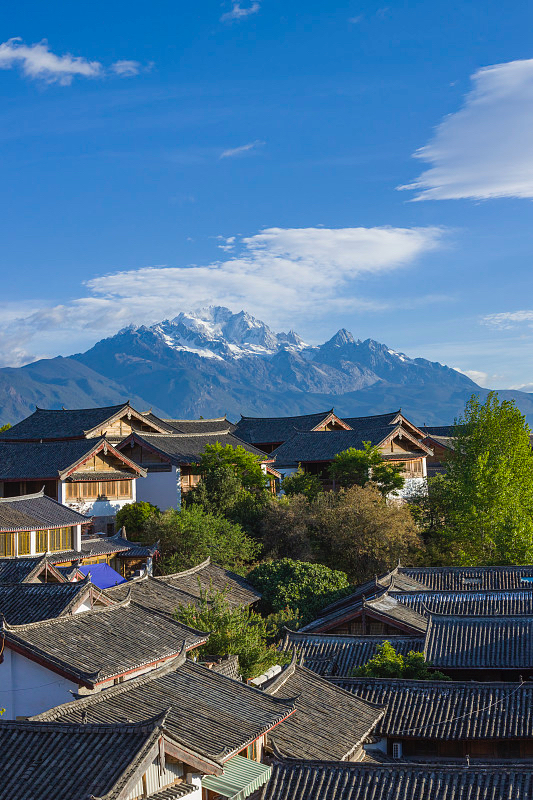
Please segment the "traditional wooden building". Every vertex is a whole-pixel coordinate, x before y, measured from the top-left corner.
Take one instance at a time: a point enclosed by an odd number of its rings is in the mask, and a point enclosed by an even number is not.
[[[87,800],[92,797],[101,800],[139,800],[144,797],[159,800],[202,800],[200,781],[191,776],[191,783],[186,783],[184,765],[180,758],[179,745],[167,732],[165,714],[150,718],[145,714],[144,720],[135,723],[121,722],[113,724],[62,724],[28,721],[0,722],[0,797],[5,800]]]
[[[120,443],[119,448],[125,457],[136,462],[147,476],[138,487],[138,499],[150,502],[162,509],[179,507],[181,503],[181,496],[199,483],[200,479],[196,466],[207,445],[221,444],[223,446],[242,447],[259,458],[263,463],[263,468],[266,478],[271,460],[263,451],[237,438],[228,427],[224,430],[217,430],[205,432],[161,434],[147,434],[133,433]]]
[[[431,448],[432,454],[427,456],[427,464],[428,478],[446,471],[446,465],[455,448],[454,425],[442,426],[431,426],[429,427],[424,425],[422,429],[425,435],[423,440],[426,445]]]
[[[85,520],[87,525],[93,525],[98,531],[114,533],[116,512],[124,505],[136,501],[136,479],[147,474],[145,470],[118,450],[103,437],[50,442],[0,442],[0,497],[12,497],[44,491],[47,496],[92,519]]]
[[[0,616],[10,625],[22,625],[83,612],[96,607],[105,607],[111,605],[112,601],[102,594],[90,581],[88,577],[78,582],[23,583],[5,584],[0,584]]]
[[[367,417],[345,419],[345,429],[298,431],[271,452],[276,468],[284,475],[292,474],[300,465],[308,473],[317,475],[322,478],[325,488],[335,488],[335,483],[329,477],[328,470],[336,455],[350,448],[363,449],[365,441],[378,448],[384,460],[402,464],[406,480],[404,488],[395,494],[400,498],[406,498],[425,489],[426,483],[426,458],[432,451],[423,441],[424,434],[411,423],[399,411],[389,414]]]
[[[227,797],[243,800],[268,780],[271,768],[262,762],[266,739],[274,729],[285,723],[295,711],[294,701],[285,697],[275,697],[193,662],[182,654],[170,663],[152,672],[94,695],[70,702],[39,715],[38,720],[64,724],[78,724],[85,719],[88,724],[117,722],[124,719],[135,721],[142,718],[148,707],[154,714],[168,710],[165,726],[169,734],[179,742],[179,757],[184,766],[185,777],[190,781],[195,773],[200,775],[205,798]]]
[[[0,703],[6,710],[6,719],[38,714],[71,698],[72,694],[87,694],[129,680],[170,660],[179,654],[206,643],[209,635],[180,624],[168,615],[150,610],[128,600],[99,609],[94,609],[50,620],[19,625],[10,625],[4,622],[2,627],[3,651],[0,667]]]
[[[286,758],[296,758],[357,761],[364,757],[364,745],[370,738],[386,711],[382,705],[367,702],[332,683],[326,681],[315,673],[296,663],[296,652],[290,664],[285,666],[282,672],[264,686],[264,691],[273,696],[295,696],[295,713],[277,727],[269,734],[268,743],[276,755]]]
[[[332,761],[289,760],[276,762],[273,767],[272,777],[261,796],[261,800],[481,800],[495,799],[530,800],[533,796],[533,766],[529,764],[515,765],[491,763],[480,765],[432,763],[426,764],[384,763],[355,763]]]
[[[269,418],[241,417],[234,427],[235,434],[240,438],[267,453],[271,452],[290,439],[298,432],[345,430],[351,430],[348,422],[341,419],[331,410],[307,415]]]
[[[533,683],[491,683],[424,681],[374,678],[331,678],[330,682],[370,704],[376,704],[386,709],[374,730],[373,742],[365,747],[369,753],[383,754],[391,758],[415,761],[426,759],[464,759],[467,755],[473,760],[502,759],[531,761],[533,757]]]

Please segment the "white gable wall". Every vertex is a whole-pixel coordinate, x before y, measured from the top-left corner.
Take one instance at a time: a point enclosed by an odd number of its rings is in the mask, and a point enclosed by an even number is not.
[[[0,665],[0,707],[6,709],[2,719],[12,720],[19,716],[32,716],[43,712],[57,705],[71,701],[73,697],[71,692],[78,692],[78,685],[69,679],[62,677],[56,673],[16,652],[5,646],[3,654],[3,661]]]
[[[179,466],[172,466],[170,471],[149,471],[145,478],[139,478],[137,482],[137,500],[142,501],[149,502],[158,507],[163,511],[170,508],[179,508],[181,504],[181,471]]]

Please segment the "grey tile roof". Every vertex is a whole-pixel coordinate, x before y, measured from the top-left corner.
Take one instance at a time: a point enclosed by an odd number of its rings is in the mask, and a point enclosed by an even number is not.
[[[205,449],[206,445],[212,445],[218,443],[224,446],[228,445],[234,448],[241,446],[247,451],[264,459],[269,458],[265,453],[252,445],[238,438],[229,431],[218,433],[180,434],[148,434],[135,432],[118,447],[127,455],[130,441],[134,440],[141,444],[145,443],[158,452],[168,457],[173,464],[180,465],[185,465],[197,463]]]
[[[424,650],[426,660],[431,662],[435,667],[453,669],[523,669],[528,670],[533,668],[533,615],[516,616],[483,617],[479,616],[445,616],[430,614]]]
[[[270,453],[276,460],[276,465],[291,465],[301,462],[332,461],[337,454],[350,448],[363,449],[363,441],[370,441],[375,445],[379,445],[391,432],[393,428],[387,425],[376,425],[371,429],[344,431],[315,431],[296,434]]]
[[[86,456],[101,443],[102,439],[93,438],[68,441],[44,442],[0,442],[0,480],[22,480],[57,479]],[[116,476],[111,473],[106,473],[106,480],[122,475],[120,470]],[[116,454],[112,445],[108,441],[107,446]],[[134,470],[127,474],[130,479]],[[123,457],[119,452],[118,457]]]
[[[4,617],[8,624],[15,625],[21,625],[62,616],[70,611],[74,604],[81,603],[83,599],[90,591],[89,581],[81,581],[74,583],[28,583],[0,584],[0,616]]]
[[[272,776],[262,795],[262,800],[505,800],[533,800],[533,769],[532,765],[478,766],[427,764],[379,764],[363,762],[352,763],[346,762],[291,761],[274,764]]]
[[[161,580],[173,587],[199,598],[201,593],[212,588],[218,591],[226,591],[229,603],[235,606],[250,605],[261,598],[261,594],[243,577],[214,563],[209,559],[188,570],[158,577]]]
[[[429,435],[432,435],[446,437],[453,437],[454,435],[455,425],[427,426],[425,425],[420,427],[421,430]]]
[[[50,567],[54,574],[56,579],[61,581],[65,580],[64,576],[50,562],[45,556],[37,556],[39,557],[17,558],[0,558],[0,584],[5,583],[31,582],[37,580],[37,576]]]
[[[400,567],[398,572],[417,581],[429,589],[434,590],[456,590],[473,591],[485,589],[496,590],[503,590],[519,588],[524,586],[523,578],[533,578],[533,565],[527,566],[504,566],[470,567]]]
[[[180,590],[160,579],[149,576],[145,576],[113,587],[106,590],[106,594],[114,600],[122,600],[131,592],[132,599],[147,608],[154,609],[172,615],[180,604],[187,605],[195,603],[197,599],[194,595]]]
[[[91,518],[77,512],[40,492],[36,494],[0,499],[0,531],[14,531],[47,529],[88,523]]]
[[[0,722],[0,800],[87,800],[95,796],[106,800],[118,800],[134,777],[134,772],[157,743],[162,731],[157,720],[145,720],[137,724],[99,725],[60,724],[22,721]]]
[[[172,430],[172,426],[152,414],[145,415],[136,411],[127,403],[106,407],[83,409],[41,409],[37,408],[35,412],[6,431],[0,433],[0,441],[28,440],[51,440],[83,438],[86,432],[91,431],[99,426],[105,427],[106,423],[121,412],[133,414],[137,419],[145,418],[150,422],[161,429]]]
[[[401,415],[401,411],[399,408],[398,410],[379,415],[374,415],[354,417],[343,417],[343,421],[349,425],[354,429],[369,425],[392,425],[400,413]]]
[[[237,655],[229,655],[225,658],[221,658],[217,663],[213,665],[212,669],[216,672],[229,678],[236,680],[240,680],[239,661]]]
[[[387,737],[416,738],[450,740],[511,739],[533,739],[533,684],[504,683],[448,682],[369,678],[330,678],[331,682],[368,702],[386,706],[386,713],[379,723],[376,732]]]
[[[265,690],[268,694],[295,697],[296,712],[275,729],[268,737],[278,754],[287,758],[330,759],[342,760],[352,755],[378,723],[384,712],[383,708],[366,702],[325,681],[313,672],[296,664],[294,659]]]
[[[434,613],[449,615],[478,615],[487,616],[525,614],[533,615],[533,584],[529,584],[532,588],[526,588],[504,591],[492,591],[488,590],[483,592],[467,591],[445,591],[437,592],[423,591],[399,592],[393,591],[388,593],[402,604],[411,608],[420,614]]]
[[[392,595],[387,592],[382,595],[376,597],[364,604],[367,611],[371,611],[383,618],[389,620],[393,623],[398,623],[407,626],[415,632],[425,633],[427,626],[427,620],[425,615],[406,605],[400,602]]]
[[[178,658],[171,664],[101,692],[55,708],[40,715],[36,719],[76,723],[86,714],[87,721],[106,723],[142,719],[148,708],[152,714],[170,709],[166,718],[165,726],[169,733],[194,752],[220,764],[287,717],[294,709],[293,703],[284,699],[274,698],[246,684],[233,680],[188,659]]]
[[[304,666],[322,676],[349,676],[354,669],[367,663],[376,653],[377,647],[385,641],[391,642],[397,652],[405,656],[409,651],[423,652],[424,638],[388,636],[356,636],[329,634],[322,634],[288,631],[285,638],[283,649],[287,650],[295,647],[299,657],[303,659]]]
[[[235,427],[233,423],[229,422],[224,416],[219,418],[191,420],[173,419],[168,419],[162,420],[178,432],[187,434],[194,433],[218,433],[228,431],[232,432]]]
[[[184,645],[190,649],[206,642],[209,635],[183,625],[174,620],[126,600],[122,603],[102,609],[88,611],[47,621],[18,626],[5,626],[4,634],[6,646],[13,645],[35,660],[42,661],[49,668],[67,675],[77,682],[90,687],[116,676],[171,657],[179,653]]]
[[[263,418],[248,417],[242,416],[235,426],[235,433],[242,439],[253,444],[283,442],[292,437],[296,431],[310,431],[319,425],[333,413],[333,409],[308,415],[301,415],[285,417]]]

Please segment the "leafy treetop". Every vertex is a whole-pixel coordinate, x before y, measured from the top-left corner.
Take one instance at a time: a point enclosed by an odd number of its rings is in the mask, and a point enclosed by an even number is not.
[[[385,462],[379,450],[369,442],[363,442],[364,450],[350,448],[336,455],[329,469],[330,475],[340,487],[363,486],[370,482],[375,484],[383,496],[402,488],[405,482],[403,471],[403,465]]]
[[[310,501],[315,500],[322,490],[322,483],[319,477],[315,475],[306,473],[303,469],[300,464],[297,471],[286,476],[282,482],[282,490],[288,497],[300,494],[306,496]]]
[[[375,656],[364,665],[353,670],[352,676],[356,677],[397,678],[419,680],[434,680],[447,681],[451,679],[439,671],[429,669],[430,664],[425,662],[423,653],[410,651],[405,657],[396,651],[389,641],[384,641],[381,645],[377,645]]]
[[[131,537],[135,536],[142,535],[147,521],[152,515],[157,515],[161,512],[158,507],[146,501],[135,501],[137,502],[125,504],[116,514],[116,524],[117,528],[125,527],[126,531],[126,535]]]

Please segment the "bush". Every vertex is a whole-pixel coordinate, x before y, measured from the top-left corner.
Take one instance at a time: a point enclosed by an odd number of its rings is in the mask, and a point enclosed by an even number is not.
[[[395,651],[390,642],[384,640],[383,644],[377,646],[375,656],[364,665],[353,670],[352,676],[357,677],[394,678],[421,680],[450,680],[450,678],[439,671],[429,670],[430,664],[425,662],[423,653],[410,651],[405,657]]]
[[[298,612],[303,622],[311,619],[320,609],[349,592],[349,583],[346,573],[331,569],[324,565],[285,558],[281,560],[260,564],[249,573],[247,578],[262,594],[262,602],[266,610],[276,612],[286,609],[294,613]]]
[[[127,536],[131,538],[142,536],[147,521],[152,515],[157,515],[161,512],[158,507],[148,502],[142,501],[138,501],[124,505],[116,514],[116,525],[117,529],[125,527]]]

